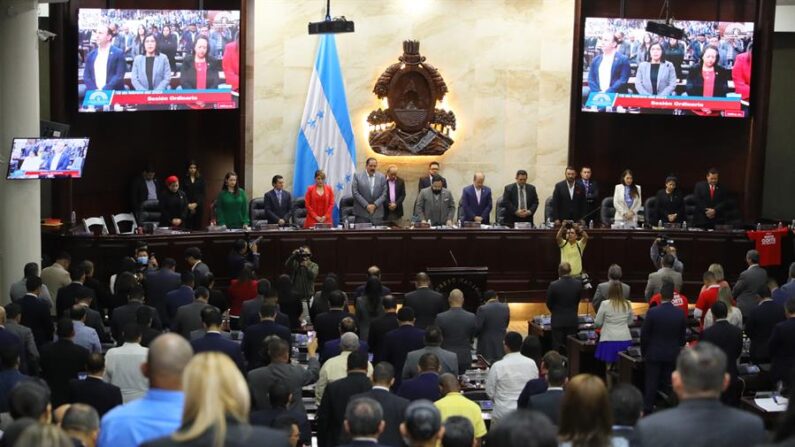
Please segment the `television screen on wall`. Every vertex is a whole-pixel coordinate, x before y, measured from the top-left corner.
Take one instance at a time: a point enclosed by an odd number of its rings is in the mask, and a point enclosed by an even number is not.
[[[749,115],[751,72],[754,24],[750,22],[732,22],[676,20],[671,24],[684,32],[684,39],[670,38],[647,31],[647,23],[654,20],[586,17],[582,55],[583,61],[581,106],[583,112],[606,113],[684,115],[711,117],[743,118]]]
[[[237,109],[239,102],[239,49],[240,11],[197,10],[80,9],[78,13],[78,100],[80,112],[91,112],[196,109]]]
[[[12,143],[11,154],[9,158],[7,177],[9,179],[81,178],[89,143],[89,138],[15,138]]]

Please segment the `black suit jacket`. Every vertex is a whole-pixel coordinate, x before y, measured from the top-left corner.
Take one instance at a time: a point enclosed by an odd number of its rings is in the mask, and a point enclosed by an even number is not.
[[[745,330],[750,340],[749,352],[751,360],[757,363],[766,363],[770,361],[769,340],[776,325],[786,319],[783,306],[772,300],[761,302],[761,303],[750,311],[747,318]]]
[[[138,308],[145,305],[139,302],[132,302],[119,307],[118,307],[113,311],[110,323],[111,328],[111,332],[115,340],[119,341],[122,340],[122,332],[125,325],[131,323],[137,323],[137,315],[136,315]],[[153,317],[152,328],[158,330],[162,330],[163,327],[157,311],[152,307],[150,306],[154,316]]]
[[[658,362],[675,362],[678,355],[685,343],[686,329],[686,318],[679,306],[673,306],[669,301],[648,310],[641,329],[641,350],[644,360]]]
[[[317,412],[317,431],[319,447],[334,447],[347,440],[343,438],[343,423],[345,415],[345,410],[351,396],[370,390],[372,386],[371,382],[365,373],[349,373],[347,377],[330,383],[326,389]]]
[[[412,292],[406,294],[404,300],[404,306],[411,307],[414,311],[416,320],[415,325],[417,328],[424,329],[429,325],[434,324],[437,315],[447,309],[448,305],[442,294],[428,287],[421,287]]]
[[[582,179],[577,179],[576,182],[582,186],[585,191],[585,195],[586,203],[589,208],[595,204],[598,206],[598,201],[600,196],[600,192],[598,183],[592,179],[589,182],[589,187],[585,189],[585,185]],[[591,209],[587,209],[587,213],[591,211]]]
[[[145,180],[142,175],[137,175],[132,181],[130,189],[130,205],[137,218],[140,211],[142,203],[148,198],[148,191]],[[153,181],[156,187],[161,184],[157,178],[154,178]]]
[[[546,415],[555,425],[559,425],[559,421],[560,405],[565,391],[558,389],[548,390],[543,393],[530,396],[527,408],[540,412]]]
[[[555,184],[552,197],[552,216],[549,216],[554,220],[571,220],[576,221],[581,220],[584,216],[586,203],[585,192],[581,183],[575,181],[573,200],[570,196],[566,180],[564,180]]]
[[[269,224],[277,224],[279,219],[283,219],[285,223],[289,223],[290,216],[292,208],[292,195],[287,191],[282,189],[282,201],[280,206],[275,190],[271,190],[264,194],[264,208],[266,218]]]
[[[777,324],[773,330],[769,342],[769,349],[772,362],[771,375],[775,381],[781,380],[792,385],[790,382],[795,371],[795,318],[790,318],[785,321]]]
[[[86,320],[85,322],[86,326],[93,328],[97,333],[100,340],[103,343],[111,342],[110,336],[105,327],[102,316],[99,312],[90,308],[86,308]]]
[[[73,379],[77,379],[78,373],[86,371],[86,364],[89,354],[88,350],[75,344],[71,340],[62,339],[44,346],[40,349],[40,364],[42,372],[42,378],[48,383],[52,392],[51,399],[54,408],[69,401],[69,382]]]
[[[185,57],[182,62],[181,71],[180,84],[183,89],[196,89],[197,80],[196,77],[197,73],[195,67],[193,57]],[[206,60],[207,64],[206,77],[206,89],[216,89],[221,82],[219,74],[220,70],[220,64],[215,60],[207,56]]]
[[[525,185],[525,199],[527,208],[530,212],[530,216],[524,219],[518,218],[514,213],[519,209],[518,186],[515,182],[505,186],[502,198],[502,205],[505,209],[505,222],[511,224],[518,221],[525,222],[531,222],[539,204],[539,200],[535,187],[529,183]]]
[[[261,322],[247,327],[243,334],[242,349],[247,362],[249,370],[253,369],[261,365],[259,354],[262,348],[262,342],[268,335],[277,335],[291,345],[291,336],[290,329],[284,326],[278,324],[273,321],[261,321]]]
[[[418,190],[422,190],[423,189],[431,186],[431,178],[429,175],[425,175],[427,176],[420,177],[418,185],[419,186]],[[447,189],[447,183],[445,178],[441,177],[443,185],[443,188]]]
[[[551,313],[551,325],[553,328],[566,327],[577,327],[578,323],[578,310],[582,287],[582,282],[578,279],[574,278],[570,276],[566,276],[550,283],[547,292],[547,298],[546,303]]]
[[[69,392],[68,403],[84,403],[90,405],[96,409],[99,414],[100,418],[111,409],[123,403],[121,391],[119,387],[105,382],[101,379],[93,377],[88,377],[84,380],[72,379],[69,383]]]
[[[100,310],[108,309],[111,301],[111,292],[107,284],[98,280],[93,277],[87,277],[84,283],[84,286],[92,290],[95,298],[91,303],[91,309]]]
[[[65,312],[71,308],[76,302],[77,297],[81,295],[85,296],[87,294],[91,296],[93,301],[95,297],[94,291],[77,282],[73,282],[68,285],[59,289],[58,290],[56,300],[56,314],[59,319],[65,316]]]
[[[166,296],[168,292],[175,290],[181,286],[181,276],[174,271],[164,268],[158,269],[160,270],[147,272],[144,279],[144,283],[146,294],[148,304],[156,309],[161,321],[168,321],[168,316],[166,302]]]
[[[385,338],[382,348],[382,356],[380,360],[388,362],[393,366],[396,372],[395,377],[394,391],[398,388],[401,382],[402,375],[401,375],[408,353],[415,350],[424,348],[424,341],[425,331],[410,325],[404,325],[388,333]]]
[[[53,340],[54,326],[50,316],[50,311],[47,303],[32,295],[26,295],[17,302],[22,308],[21,324],[31,329],[37,346],[41,346]]]
[[[404,419],[405,411],[410,401],[385,390],[373,388],[369,391],[355,395],[351,399],[366,397],[377,401],[381,405],[383,412],[383,419],[385,423],[385,427],[378,439],[379,443],[386,446],[395,447],[403,447],[403,443],[399,428]]]
[[[405,199],[406,193],[405,186],[405,182],[401,177],[397,177],[396,181],[395,190],[396,197],[395,198],[395,202],[397,206],[394,212],[398,217],[402,217],[404,213],[403,207],[403,203]],[[390,203],[389,190],[389,185],[387,179],[386,194],[386,199],[384,209],[384,217],[386,218],[389,214],[389,210],[387,205]]]
[[[243,370],[243,358],[240,343],[228,339],[224,337],[219,333],[206,333],[202,338],[190,341],[195,355],[201,352],[221,352],[227,355]]]
[[[388,313],[372,321],[370,325],[370,329],[368,335],[368,344],[373,355],[373,363],[376,364],[383,359],[383,346],[387,333],[398,328],[399,326],[396,313],[392,312],[393,313]]]
[[[326,342],[340,337],[339,328],[339,324],[342,319],[346,317],[353,317],[353,315],[346,311],[340,310],[330,310],[330,311],[322,313],[316,316],[315,320],[313,321],[318,340],[319,346],[323,346]]]
[[[271,447],[287,447],[290,445],[285,434],[281,432],[267,427],[243,425],[235,423],[229,423],[227,431],[222,444],[226,447],[247,447],[255,445],[259,445]],[[141,444],[141,447],[204,447],[214,445],[213,438],[213,432],[209,430],[203,434],[196,438],[188,441],[179,442],[172,439],[170,435],[150,441]]]
[[[657,210],[656,215],[652,216],[653,221],[649,223],[655,226],[660,219],[664,223],[669,223],[668,216],[670,214],[678,214],[675,222],[679,223],[684,222],[686,217],[683,196],[681,192],[677,189],[670,195],[667,194],[665,189],[660,189],[656,194]]]
[[[703,331],[700,340],[710,342],[723,350],[727,357],[727,371],[731,374],[732,378],[736,378],[738,374],[737,365],[737,361],[741,355],[743,346],[742,333],[741,329],[733,325],[726,320],[721,320]]]
[[[693,221],[697,225],[714,224],[723,222],[723,213],[726,207],[727,195],[722,185],[718,184],[716,186],[713,198],[710,198],[710,191],[709,184],[705,181],[701,181],[695,185],[693,195],[694,193],[696,204],[696,214]],[[714,219],[707,219],[705,212],[706,208],[711,208],[716,210],[716,216]]]

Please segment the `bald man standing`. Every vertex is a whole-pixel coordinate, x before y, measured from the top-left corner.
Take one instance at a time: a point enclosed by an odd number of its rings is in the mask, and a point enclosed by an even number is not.
[[[475,314],[463,309],[464,300],[464,296],[461,290],[455,289],[450,292],[448,300],[450,309],[437,315],[435,323],[441,330],[443,337],[442,348],[453,352],[457,355],[458,361],[458,370],[460,374],[464,374],[470,367],[472,363],[472,346],[473,340],[476,334],[477,327]]]
[[[147,441],[171,434],[181,426],[184,397],[182,389],[182,373],[193,354],[192,348],[185,338],[175,333],[168,333],[159,336],[153,340],[149,347],[147,361],[141,364],[141,371],[149,381],[149,390],[143,397],[113,409],[102,418],[98,447],[135,447]]]
[[[482,172],[476,172],[473,177],[473,184],[465,187],[462,192],[461,205],[462,214],[459,219],[466,222],[475,222],[485,224],[490,224],[490,216],[492,209],[492,199],[491,188],[484,186],[485,176]]]

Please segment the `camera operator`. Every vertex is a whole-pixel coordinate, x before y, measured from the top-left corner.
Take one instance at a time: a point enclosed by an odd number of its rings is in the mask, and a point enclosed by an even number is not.
[[[319,270],[318,264],[311,260],[311,252],[308,246],[302,246],[292,252],[285,264],[290,274],[292,282],[292,289],[293,295],[301,300],[303,310],[302,313],[302,320],[309,321],[309,313],[308,304],[310,299],[314,293],[314,282]]]
[[[582,274],[582,255],[585,249],[589,237],[579,224],[567,220],[563,222],[556,236],[556,241],[561,253],[560,263],[568,263],[571,267],[570,275],[574,277],[580,277]]]
[[[682,274],[684,267],[683,263],[677,258],[677,250],[673,240],[668,238],[669,237],[663,234],[656,239],[655,239],[650,248],[650,258],[655,268],[659,270],[662,266],[662,258],[667,254],[671,254],[674,258],[673,270]]]

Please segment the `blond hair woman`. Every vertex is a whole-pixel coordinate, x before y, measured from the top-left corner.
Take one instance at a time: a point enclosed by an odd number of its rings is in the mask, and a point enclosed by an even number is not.
[[[205,352],[197,355],[189,362],[183,374],[183,385],[185,400],[181,428],[170,436],[142,444],[146,447],[168,447],[175,446],[208,447],[230,447],[256,445],[287,447],[289,443],[283,433],[267,428],[248,425],[250,406],[250,394],[246,381],[235,364],[227,355],[217,352]]]

